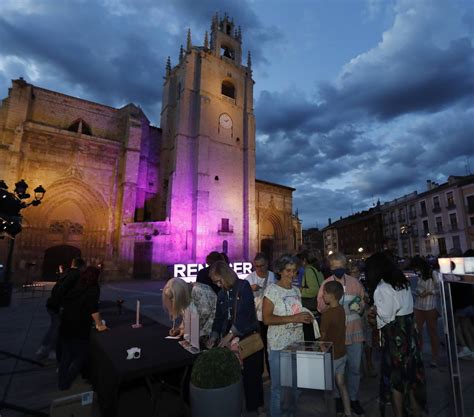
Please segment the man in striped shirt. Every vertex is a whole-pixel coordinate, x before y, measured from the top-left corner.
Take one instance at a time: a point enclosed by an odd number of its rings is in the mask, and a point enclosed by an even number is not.
[[[346,373],[347,385],[350,398],[352,411],[357,415],[363,415],[364,411],[359,402],[358,398],[360,379],[360,367],[363,348],[364,337],[362,319],[361,315],[364,307],[364,289],[360,282],[355,278],[346,273],[346,257],[340,253],[334,253],[328,257],[329,264],[332,274],[324,281],[319,290],[317,298],[319,312],[322,313],[329,307],[325,304],[323,296],[325,283],[333,280],[341,283],[344,289],[344,294],[340,302],[344,308],[346,316],[346,327],[345,340],[347,356],[347,366]],[[336,398],[336,410],[338,413],[343,411],[342,402],[340,398]]]

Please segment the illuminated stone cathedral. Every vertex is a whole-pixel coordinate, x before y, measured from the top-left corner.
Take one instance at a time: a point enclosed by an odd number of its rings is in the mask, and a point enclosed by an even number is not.
[[[210,36],[206,33],[203,46],[194,46],[189,31],[185,48],[181,48],[177,65],[173,67],[167,61],[163,92],[160,128],[152,126],[139,106],[130,104],[118,109],[34,86],[22,79],[14,80],[0,108],[0,177],[10,186],[23,177],[29,185],[42,184],[47,190],[42,204],[34,210],[23,210],[23,232],[18,235],[14,253],[13,278],[27,274],[31,279],[50,278],[59,264],[68,262],[72,256],[81,256],[91,263],[103,263],[107,278],[162,278],[169,276],[170,266],[177,263],[204,262],[207,253],[214,250],[227,253],[231,261],[249,261],[259,251],[266,252],[272,260],[283,252],[295,252],[301,244],[301,222],[292,213],[292,188],[255,179],[256,149],[252,69],[249,53],[246,64],[242,65],[242,33],[226,15],[220,20],[216,15],[212,21]],[[0,242],[2,261],[5,256],[5,239]]]

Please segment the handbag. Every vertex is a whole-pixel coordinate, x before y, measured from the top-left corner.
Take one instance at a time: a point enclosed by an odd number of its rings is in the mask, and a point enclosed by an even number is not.
[[[263,339],[262,341],[261,335],[257,332],[255,332],[243,338],[238,341],[239,349],[239,355],[241,360],[243,360],[264,348]],[[237,304],[238,298],[240,291],[240,287],[237,292],[235,301],[233,322],[235,322],[237,308]]]
[[[255,332],[244,338],[239,341],[239,353],[242,360],[246,358],[263,349],[264,347],[263,341],[259,333]]]

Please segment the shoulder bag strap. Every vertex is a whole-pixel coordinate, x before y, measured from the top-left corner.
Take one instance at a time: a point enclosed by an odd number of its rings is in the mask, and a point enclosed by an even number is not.
[[[237,307],[238,298],[240,293],[240,288],[241,284],[239,281],[239,284],[238,282],[239,287],[236,293],[234,305],[233,319],[232,324],[234,324],[235,323]],[[240,279],[238,280],[240,281]]]

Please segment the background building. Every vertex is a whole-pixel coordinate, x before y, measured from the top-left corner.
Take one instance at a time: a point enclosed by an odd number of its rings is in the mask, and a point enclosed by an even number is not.
[[[322,230],[324,241],[325,256],[329,255],[331,251],[334,252],[338,251],[343,253],[350,258],[357,258],[369,256],[375,252],[383,250],[384,244],[382,225],[382,215],[380,207],[380,202],[374,207],[365,211],[359,212],[330,224]]]
[[[312,228],[303,230],[303,245],[304,249],[309,251],[314,254],[316,254],[321,260],[324,256],[324,245],[323,232],[317,228]]]
[[[416,191],[362,212],[341,219],[333,223],[329,219],[329,225],[323,229],[324,249],[325,257],[332,251],[339,251],[349,255],[356,255],[359,247],[363,249],[364,257],[378,250],[389,249],[399,257],[423,256],[432,255],[436,256],[449,254],[450,249],[458,249],[463,252],[474,247],[474,175],[450,176],[447,182],[440,184],[427,180],[427,191],[418,194]]]
[[[390,246],[399,256],[430,255],[444,255],[454,248],[464,251],[474,247],[474,174],[465,176],[450,176],[447,182],[440,184],[427,180],[427,191],[419,194],[416,191],[410,194],[382,205],[384,228],[384,234]]]
[[[17,236],[14,260],[15,277],[50,277],[59,263],[67,263],[71,257],[81,255],[89,262],[105,264],[106,276],[124,278],[132,276],[143,278],[165,276],[167,268],[173,263],[202,262],[211,249],[227,253],[231,260],[250,260],[256,252],[263,249],[271,259],[302,244],[301,223],[292,212],[292,188],[255,180],[255,119],[253,113],[253,84],[250,58],[242,65],[241,33],[228,18],[214,19],[209,43],[206,38],[203,47],[193,46],[189,32],[186,50],[180,51],[179,62],[174,68],[167,64],[161,112],[161,128],[153,127],[139,106],[130,104],[118,109],[40,88],[21,80],[15,80],[0,108],[0,175],[10,186],[23,177],[29,184],[41,184],[48,190],[43,203],[33,211],[24,210],[23,232]]]

